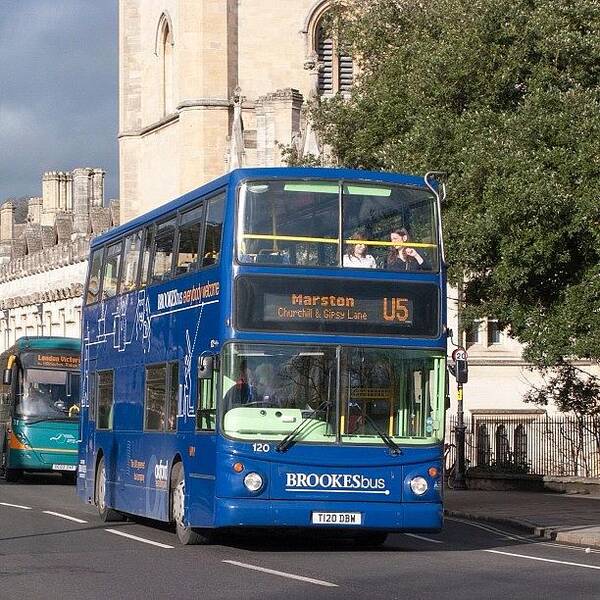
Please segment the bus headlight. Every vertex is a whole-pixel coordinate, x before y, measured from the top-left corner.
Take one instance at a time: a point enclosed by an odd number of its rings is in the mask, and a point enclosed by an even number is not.
[[[410,480],[410,487],[413,493],[418,496],[421,496],[427,492],[428,488],[428,484],[426,479],[422,477],[418,476]]]
[[[244,478],[243,482],[246,488],[251,492],[258,492],[262,488],[264,483],[263,479],[261,475],[255,472],[249,472]]]

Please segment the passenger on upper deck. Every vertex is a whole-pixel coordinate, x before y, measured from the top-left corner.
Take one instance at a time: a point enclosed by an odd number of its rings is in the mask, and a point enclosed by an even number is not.
[[[409,240],[409,234],[406,228],[402,228],[394,230],[390,234],[390,239],[393,244],[390,248],[385,267],[387,270],[398,271],[411,271],[430,270],[430,265],[426,260],[418,251],[411,247],[406,245]]]
[[[348,243],[346,246],[346,252],[343,257],[343,267],[366,268],[375,268],[377,267],[375,259],[371,254],[367,254],[368,246],[363,242],[368,238],[361,232],[357,232],[349,238],[352,240],[360,240],[362,243]]]

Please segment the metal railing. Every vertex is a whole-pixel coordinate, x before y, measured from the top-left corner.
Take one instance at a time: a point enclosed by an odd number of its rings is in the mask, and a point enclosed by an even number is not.
[[[500,473],[516,473],[555,476],[572,476],[600,478],[600,416],[577,417],[570,415],[541,415],[474,415],[465,418],[466,432],[465,453],[468,467]],[[452,464],[455,457],[455,437],[456,415],[450,415],[447,429],[448,455],[446,464]]]

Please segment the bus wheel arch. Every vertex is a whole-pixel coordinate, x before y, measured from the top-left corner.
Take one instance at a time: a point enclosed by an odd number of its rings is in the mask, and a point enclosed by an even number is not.
[[[211,542],[212,536],[210,531],[194,528],[185,524],[184,512],[185,486],[185,474],[183,464],[180,457],[174,457],[171,473],[169,494],[170,520],[174,524],[178,539],[184,545],[190,545],[207,544]]]

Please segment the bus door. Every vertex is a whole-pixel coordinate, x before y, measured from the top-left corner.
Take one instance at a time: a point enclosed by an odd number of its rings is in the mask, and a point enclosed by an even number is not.
[[[188,480],[193,488],[193,496],[196,504],[193,508],[195,517],[210,525],[214,517],[213,512],[213,504],[210,499],[215,496],[216,470],[216,449],[217,391],[218,373],[216,360],[211,361],[208,371],[202,368],[203,359],[199,358],[197,363],[195,394],[195,432],[193,444],[189,448],[192,455],[189,463],[194,465],[195,476]]]

